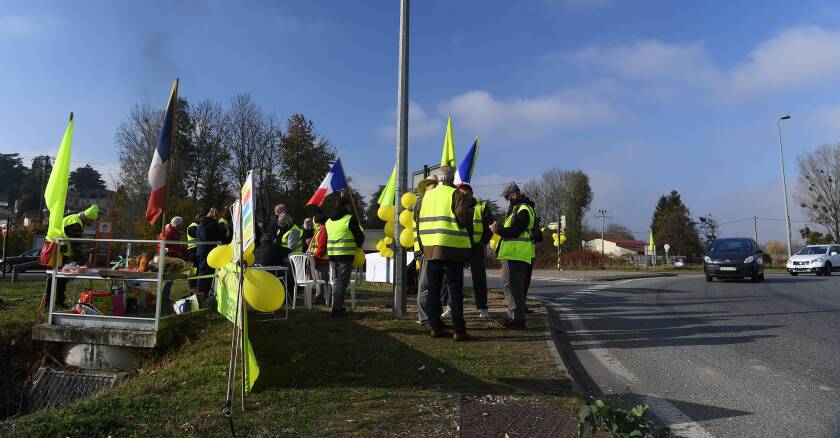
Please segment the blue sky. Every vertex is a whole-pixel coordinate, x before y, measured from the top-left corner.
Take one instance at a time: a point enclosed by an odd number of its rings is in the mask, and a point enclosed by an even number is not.
[[[595,191],[593,210],[607,209],[612,219],[637,231],[646,231],[657,197],[675,188],[696,215],[711,213],[724,222],[750,217],[783,218],[776,118],[787,112],[794,117],[784,125],[785,151],[792,205],[797,205],[795,157],[819,145],[840,140],[840,27],[840,7],[834,2],[698,2],[591,0],[474,1],[416,0],[412,4],[410,94],[410,167],[439,162],[446,113],[453,113],[457,154],[461,157],[477,134],[483,139],[475,183],[479,196],[495,196],[505,181],[524,181],[553,166],[587,171]],[[181,77],[181,94],[194,102],[206,98],[227,103],[233,95],[249,91],[261,106],[283,118],[297,111],[314,120],[320,133],[331,140],[364,194],[386,179],[396,156],[394,135],[399,1],[211,2],[186,0],[175,2],[0,2],[0,52],[4,60],[0,76],[0,151],[30,155],[55,152],[69,111],[77,113],[73,158],[112,172],[118,161],[112,138],[118,125],[137,101],[163,106],[174,76]],[[760,240],[784,237],[782,224],[766,220],[760,224]],[[723,226],[724,234],[752,235],[751,221]],[[804,214],[794,208],[794,220]]]

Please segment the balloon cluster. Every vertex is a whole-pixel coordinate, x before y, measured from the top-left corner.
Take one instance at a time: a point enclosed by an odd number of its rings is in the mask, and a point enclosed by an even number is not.
[[[255,309],[262,312],[273,312],[280,308],[285,300],[285,290],[283,285],[277,277],[266,271],[247,268],[254,263],[253,245],[243,255],[243,259],[246,263],[244,274],[244,289],[243,293],[246,301]],[[221,269],[233,261],[233,244],[216,246],[207,256],[207,264],[214,269],[220,270],[217,275],[224,275]]]
[[[561,232],[561,233],[553,232],[555,233],[552,233],[553,243],[554,247],[558,247],[566,242],[566,238],[565,233]]]
[[[414,245],[414,228],[413,209],[417,199],[416,195],[412,192],[407,192],[402,195],[400,201],[404,209],[399,216],[399,221],[403,228],[399,237],[399,244],[407,249]],[[381,205],[377,213],[378,217],[385,222],[384,231],[385,237],[377,242],[376,248],[379,250],[381,256],[388,258],[394,257],[394,245],[395,209],[393,205]]]

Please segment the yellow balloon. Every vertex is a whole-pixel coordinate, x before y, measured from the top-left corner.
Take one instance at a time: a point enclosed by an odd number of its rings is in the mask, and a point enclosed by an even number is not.
[[[382,220],[386,222],[393,222],[395,214],[394,206],[390,205],[381,205],[377,212],[378,217]]]
[[[389,246],[393,243],[393,238],[389,236],[387,236],[383,239],[386,247]]]
[[[357,268],[362,266],[364,265],[366,260],[364,251],[361,249],[357,249],[356,253],[354,257],[353,266]]]
[[[566,242],[567,239],[565,235],[563,234],[562,233],[559,237],[558,241],[562,244]]]
[[[379,253],[381,257],[387,257],[387,248],[382,248],[384,249],[380,249]]]
[[[408,210],[403,210],[399,216],[399,221],[402,226],[408,228],[413,228],[413,213]]]
[[[248,266],[252,266],[255,262],[255,257],[253,252],[247,252],[243,255],[243,259],[247,262]]]
[[[552,233],[552,237],[554,240],[558,240],[559,236],[559,234],[557,233]]]
[[[390,221],[392,222],[386,222],[385,226],[384,227],[384,231],[386,238],[388,237],[392,237],[394,233],[394,222]]]
[[[393,258],[394,256],[394,250],[390,248],[387,248],[385,251],[385,257],[388,258]]]
[[[401,203],[403,207],[407,209],[411,207],[415,204],[417,199],[415,194],[412,192],[407,192],[402,195],[401,199]]]
[[[210,251],[210,252],[207,256],[207,262],[209,266],[215,269],[219,269],[226,265],[232,261],[232,247],[229,243],[228,245],[224,245],[218,246]]]
[[[379,240],[376,245],[376,249],[380,251],[384,250],[384,249],[386,246],[384,241],[383,240]]]
[[[414,237],[412,229],[406,228],[401,231],[400,236],[400,243],[402,247],[408,248],[412,247],[414,243]]]
[[[265,271],[253,269],[248,269],[245,271],[244,292],[244,296],[247,302],[256,310],[264,312],[272,312],[282,307],[285,299],[285,290],[279,279],[270,273]]]

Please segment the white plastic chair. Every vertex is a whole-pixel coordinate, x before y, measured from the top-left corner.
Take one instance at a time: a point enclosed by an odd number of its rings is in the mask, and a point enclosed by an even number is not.
[[[357,271],[355,267],[352,272],[351,278],[348,285],[350,289],[351,293],[351,309],[355,311],[356,305],[356,277]],[[336,279],[335,278],[334,265],[330,262],[330,274],[329,283],[330,287],[329,302],[327,303],[331,308],[332,304],[332,300],[334,296],[335,284]]]
[[[314,258],[310,255],[304,254],[289,254],[289,260],[294,282],[292,293],[292,309],[295,309],[297,292],[298,287],[303,287],[305,295],[305,306],[312,309],[312,288],[316,285],[326,285],[326,281],[319,279],[315,266]]]

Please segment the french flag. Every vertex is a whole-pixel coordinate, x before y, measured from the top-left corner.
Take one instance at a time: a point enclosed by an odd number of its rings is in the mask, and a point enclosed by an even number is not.
[[[454,180],[454,185],[457,186],[464,183],[469,185],[471,182],[471,178],[473,174],[479,151],[479,140],[477,137],[474,143],[460,164],[456,169]]]
[[[332,165],[329,171],[320,185],[316,190],[306,205],[316,205],[321,206],[326,196],[338,190],[347,189],[347,184],[343,168],[339,157]]]
[[[148,180],[151,187],[151,191],[145,216],[146,220],[153,225],[163,213],[167,195],[166,183],[170,156],[172,149],[172,143],[174,123],[174,115],[179,82],[177,78],[174,83],[165,113],[163,122],[148,174]]]

